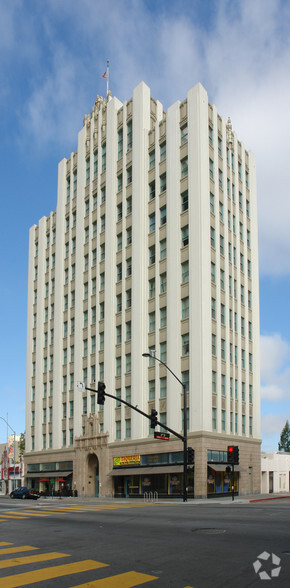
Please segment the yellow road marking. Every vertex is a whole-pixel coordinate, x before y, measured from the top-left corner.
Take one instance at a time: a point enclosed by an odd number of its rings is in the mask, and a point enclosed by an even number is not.
[[[15,519],[20,520],[28,518],[27,516],[17,515],[1,515],[2,520],[11,519]]]
[[[31,546],[23,546],[19,547],[12,547],[8,548],[0,549],[0,555],[4,555],[22,552],[23,551],[27,551],[38,550],[39,548]]]
[[[44,517],[48,516],[47,514],[40,512],[40,513],[33,511],[29,511],[25,510],[18,514],[17,512],[17,516],[19,516],[19,518],[27,518],[28,514],[30,516],[37,516]],[[7,515],[14,514],[15,514],[14,511],[7,511]]]
[[[20,557],[8,559],[0,561],[0,569],[11,567],[27,564],[39,562],[49,561],[55,559],[66,557],[70,556],[67,554],[52,552],[47,554],[28,556]]]
[[[41,569],[15,575],[3,577],[0,581],[0,588],[17,588],[38,582],[85,571],[93,570],[107,566],[107,564],[91,560],[83,560],[85,561],[75,562],[68,564]]]
[[[13,545],[13,543],[7,542],[0,542],[0,547],[4,546]]]
[[[126,573],[120,574],[106,578],[97,580],[73,587],[74,588],[132,588],[139,585],[158,579],[158,577],[153,576],[146,574],[131,571]]]

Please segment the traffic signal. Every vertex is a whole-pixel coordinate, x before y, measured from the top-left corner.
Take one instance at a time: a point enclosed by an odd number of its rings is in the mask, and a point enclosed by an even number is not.
[[[239,463],[239,447],[237,446],[228,446],[227,451],[227,462],[233,465],[238,465]]]
[[[234,448],[234,464],[237,465],[239,464],[239,448],[240,447],[236,446]]]
[[[227,451],[227,462],[231,464],[234,464],[234,446],[228,446]]]
[[[154,409],[151,409],[151,414],[150,418],[151,424],[151,428],[155,428],[157,426],[158,422],[157,416],[158,412]]]
[[[192,447],[188,447],[187,450],[187,463],[190,464],[194,464],[194,449]]]
[[[106,385],[102,382],[98,382],[98,388],[97,393],[98,395],[97,399],[97,403],[101,405],[104,405],[105,399],[105,391]]]

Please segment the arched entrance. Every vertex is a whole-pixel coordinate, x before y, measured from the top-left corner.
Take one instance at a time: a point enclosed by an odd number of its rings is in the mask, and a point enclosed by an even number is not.
[[[89,490],[89,494],[93,495],[97,497],[99,496],[99,461],[96,455],[96,454],[93,453],[88,455],[88,478]]]

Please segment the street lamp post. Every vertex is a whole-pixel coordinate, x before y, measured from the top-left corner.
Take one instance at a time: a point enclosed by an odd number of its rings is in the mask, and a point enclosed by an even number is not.
[[[152,355],[149,353],[143,353],[142,356],[145,357],[151,357],[156,360],[164,366],[175,378],[183,388],[184,407],[183,418],[183,462],[184,466],[183,473],[183,501],[186,502],[187,500],[187,399],[186,386],[166,364],[160,359],[154,355]]]
[[[7,420],[0,416],[0,417],[12,431],[14,435],[14,443],[13,447],[14,461],[14,485],[13,490],[15,489],[16,485],[15,465],[15,445],[16,441],[15,437],[16,433],[15,432],[10,425]],[[9,460],[8,462],[8,469],[9,467]],[[8,434],[8,428],[7,430],[7,436]],[[7,441],[8,443],[8,439],[7,437]]]

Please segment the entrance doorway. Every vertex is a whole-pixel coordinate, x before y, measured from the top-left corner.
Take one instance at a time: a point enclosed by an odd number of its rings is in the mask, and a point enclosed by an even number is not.
[[[89,490],[89,494],[93,495],[97,497],[99,496],[99,461],[96,455],[93,453],[88,456],[88,478]]]

